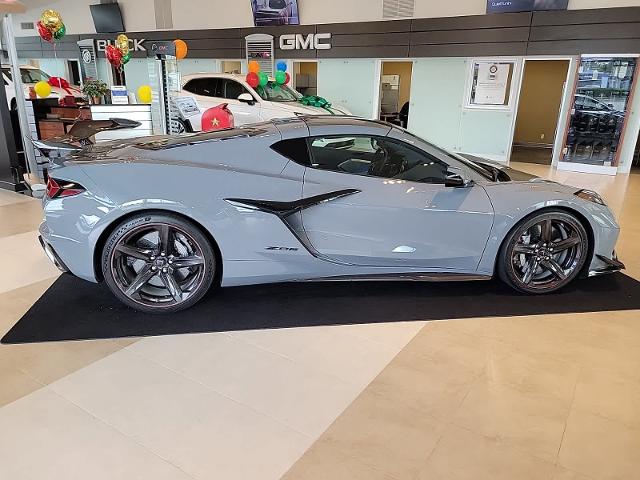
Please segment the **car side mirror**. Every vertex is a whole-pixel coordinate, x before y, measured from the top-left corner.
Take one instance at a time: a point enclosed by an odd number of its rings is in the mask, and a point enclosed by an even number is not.
[[[250,105],[254,105],[256,102],[254,98],[251,94],[247,93],[243,93],[238,96],[237,100],[243,103],[246,103]]]
[[[473,186],[474,183],[472,179],[465,178],[461,175],[457,173],[449,173],[445,179],[445,184],[444,182],[445,187],[460,188],[467,188]]]

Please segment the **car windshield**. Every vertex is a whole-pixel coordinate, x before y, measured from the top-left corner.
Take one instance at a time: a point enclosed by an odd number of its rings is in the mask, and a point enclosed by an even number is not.
[[[275,102],[297,102],[301,96],[286,85],[280,85],[275,82],[271,81],[264,86],[257,86],[256,91],[263,100]]]
[[[22,82],[26,84],[31,84],[36,83],[43,80],[46,81],[51,77],[39,69],[21,68],[20,70]],[[5,76],[10,80],[12,80],[12,77],[10,68],[3,68],[2,70]]]

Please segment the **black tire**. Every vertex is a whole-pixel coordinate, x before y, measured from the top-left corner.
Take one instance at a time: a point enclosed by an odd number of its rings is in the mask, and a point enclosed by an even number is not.
[[[102,272],[106,283],[117,298],[127,305],[142,312],[151,313],[172,313],[189,308],[199,301],[209,290],[216,276],[217,263],[214,248],[206,237],[197,226],[177,215],[158,213],[142,213],[127,219],[117,226],[106,240],[101,259]]]
[[[184,120],[176,118],[171,119],[171,127],[170,125],[171,134],[178,134],[191,133],[192,129],[189,126]]]
[[[571,213],[560,210],[546,210],[527,217],[517,224],[506,238],[499,253],[497,269],[501,280],[516,290],[528,294],[541,294],[548,293],[561,289],[573,281],[582,271],[590,251],[589,236],[582,222]]]

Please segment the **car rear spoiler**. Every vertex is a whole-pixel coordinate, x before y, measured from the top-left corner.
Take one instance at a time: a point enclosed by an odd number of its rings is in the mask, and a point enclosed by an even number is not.
[[[48,159],[53,151],[59,152],[59,156],[63,156],[67,153],[81,150],[82,148],[93,144],[91,137],[102,132],[114,130],[135,128],[141,125],[140,122],[127,119],[116,118],[112,118],[108,120],[81,120],[74,123],[68,133],[65,135],[45,140],[32,140],[33,145]]]

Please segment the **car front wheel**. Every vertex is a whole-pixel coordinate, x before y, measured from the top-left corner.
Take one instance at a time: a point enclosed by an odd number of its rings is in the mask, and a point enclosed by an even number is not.
[[[498,273],[503,281],[518,291],[531,294],[539,294],[553,292],[567,285],[579,275],[584,266],[589,254],[589,237],[581,221],[570,213],[557,210],[532,215],[523,220],[514,228],[505,241],[499,255],[498,264]]]
[[[108,237],[102,255],[102,270],[105,281],[115,296],[127,305],[142,312],[153,313],[172,313],[188,308],[200,300],[210,288],[214,280],[216,268],[216,257],[211,244],[199,228],[190,222],[174,215],[150,213],[137,215],[120,224]]]

